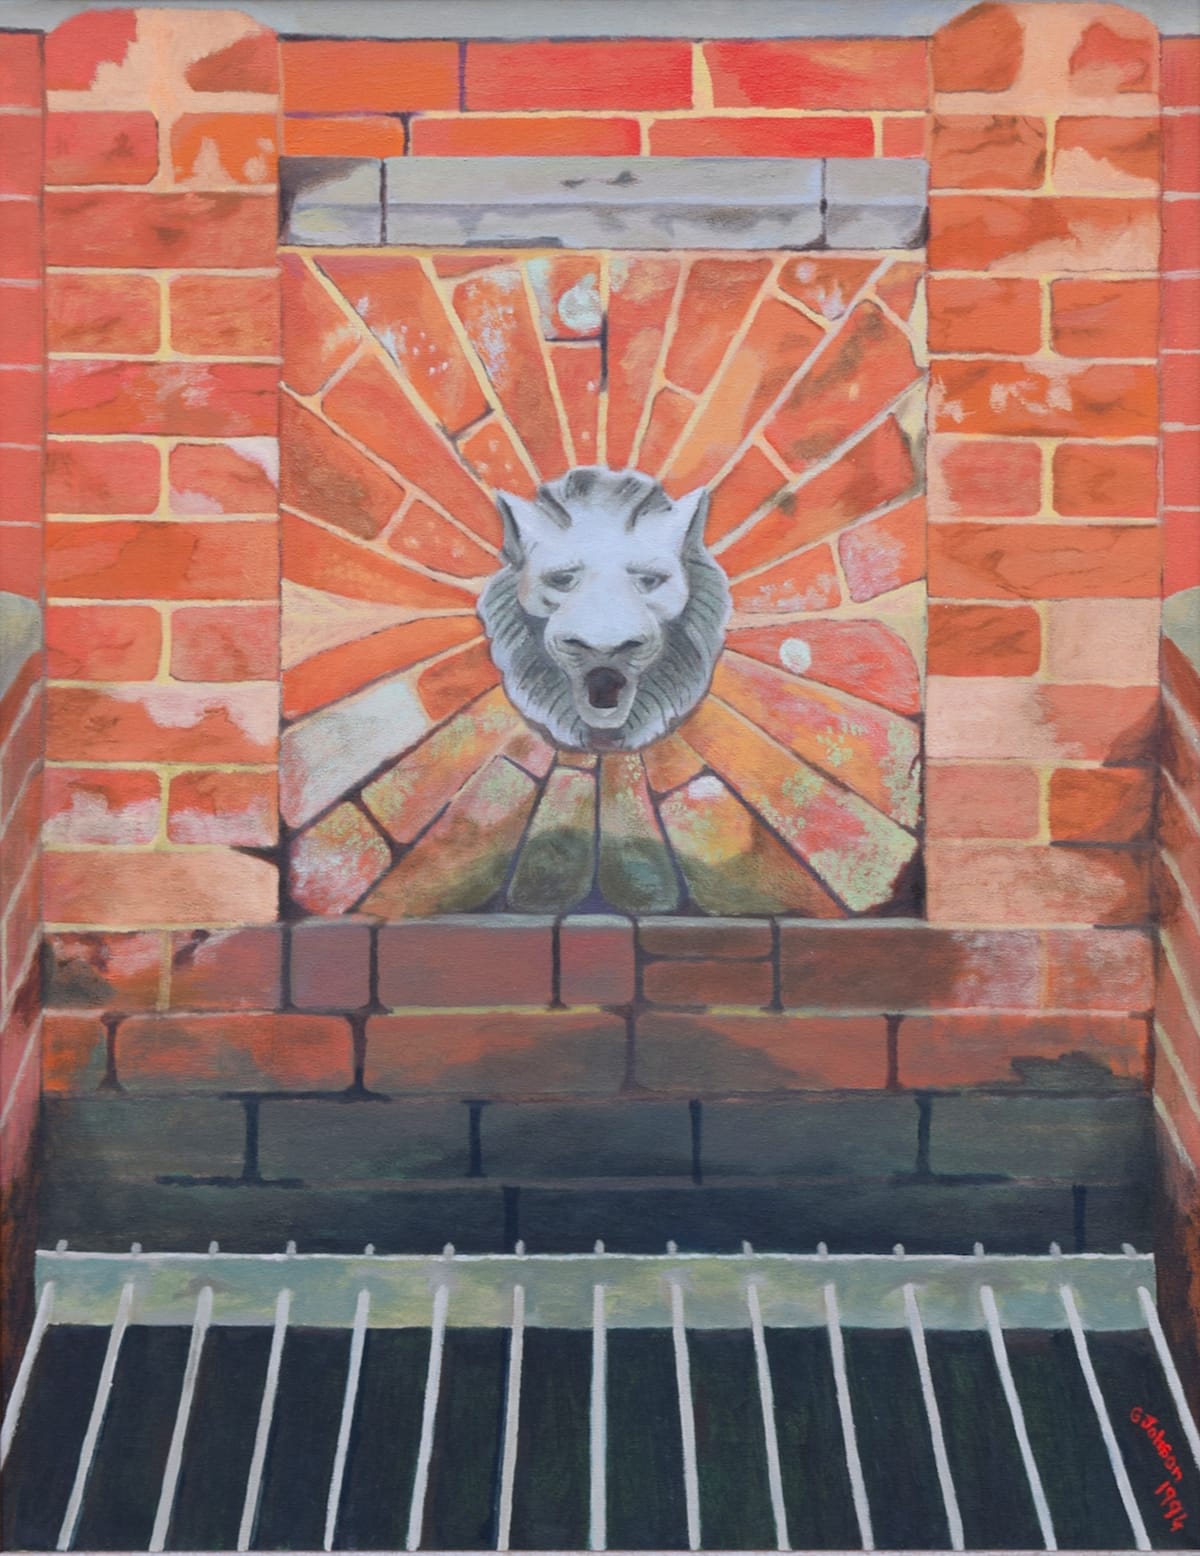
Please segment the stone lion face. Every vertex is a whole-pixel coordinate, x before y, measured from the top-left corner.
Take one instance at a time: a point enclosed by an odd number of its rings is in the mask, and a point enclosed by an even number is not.
[[[534,501],[500,492],[497,503],[504,526],[503,566],[487,584],[478,607],[507,693],[520,712],[558,744],[577,749],[638,749],[679,724],[707,691],[730,611],[726,577],[702,545],[707,493],[701,489],[673,501],[656,481],[638,472],[583,467],[539,488]]]

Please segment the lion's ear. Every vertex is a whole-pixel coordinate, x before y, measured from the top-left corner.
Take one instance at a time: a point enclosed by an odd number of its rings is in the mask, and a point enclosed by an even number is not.
[[[672,528],[677,535],[680,551],[702,543],[709,502],[709,491],[702,487],[687,493],[672,503]]]
[[[503,527],[503,541],[502,548],[505,559],[513,563],[520,563],[529,549],[540,539],[549,537],[560,528],[537,504],[515,494],[497,491],[496,500]]]

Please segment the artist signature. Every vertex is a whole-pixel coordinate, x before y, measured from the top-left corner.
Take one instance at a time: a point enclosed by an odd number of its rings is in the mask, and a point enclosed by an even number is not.
[[[1182,1472],[1173,1449],[1158,1419],[1140,1406],[1134,1406],[1130,1412],[1130,1421],[1140,1427],[1162,1461],[1169,1478],[1155,1488],[1154,1495],[1158,1501],[1161,1515],[1173,1532],[1183,1531],[1189,1516],[1175,1488],[1182,1479]]]

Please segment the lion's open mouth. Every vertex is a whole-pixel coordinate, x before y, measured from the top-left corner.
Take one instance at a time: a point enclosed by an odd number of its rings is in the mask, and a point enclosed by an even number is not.
[[[627,685],[627,678],[618,671],[610,667],[598,667],[588,672],[584,678],[589,703],[594,709],[611,710],[617,708],[621,693]]]

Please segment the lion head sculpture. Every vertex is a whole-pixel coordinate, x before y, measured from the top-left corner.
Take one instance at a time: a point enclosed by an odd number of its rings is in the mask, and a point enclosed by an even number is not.
[[[478,606],[508,696],[521,713],[558,745],[578,749],[632,750],[645,746],[678,725],[707,691],[731,606],[727,578],[702,544],[708,494],[700,489],[673,501],[657,481],[636,471],[584,466],[540,487],[533,501],[502,492],[496,497],[504,528],[503,567],[489,580]]]

